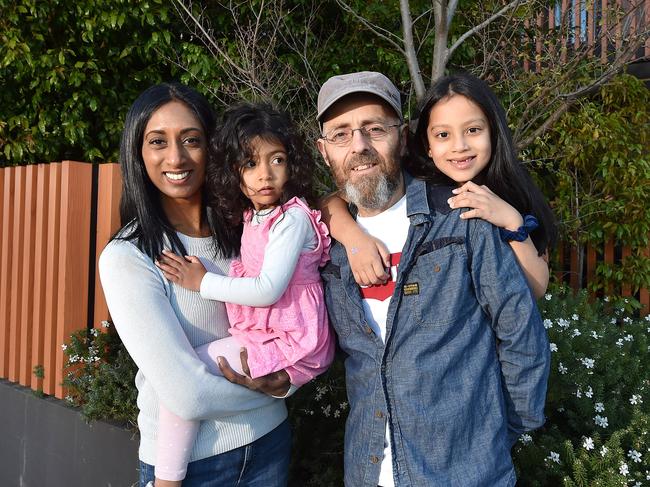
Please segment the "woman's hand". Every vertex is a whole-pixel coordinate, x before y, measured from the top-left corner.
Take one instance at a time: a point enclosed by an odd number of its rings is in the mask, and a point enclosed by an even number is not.
[[[170,281],[192,291],[199,291],[202,279],[207,272],[205,268],[198,258],[194,256],[189,256],[181,257],[172,252],[167,250],[162,250],[163,255],[156,260],[155,265],[162,270],[164,276]]]
[[[380,284],[384,284],[389,277],[387,270],[390,266],[390,255],[384,243],[362,231],[360,231],[355,239],[353,244],[345,247],[348,258],[355,281],[362,286],[367,286]]]
[[[241,385],[255,391],[258,391],[276,397],[282,397],[286,395],[290,387],[290,382],[288,373],[284,370],[277,371],[254,379],[250,378],[250,371],[247,361],[247,350],[243,347],[240,353],[242,368],[244,375],[239,374],[232,369],[225,358],[221,356],[217,358],[220,370],[225,378],[233,383]]]
[[[460,218],[464,219],[475,218],[480,218],[486,220],[494,225],[508,230],[515,231],[523,224],[523,219],[520,213],[513,207],[494,193],[486,185],[480,186],[470,181],[452,191],[456,196],[449,198],[448,203],[451,208],[461,208],[466,207],[472,209],[461,214]]]

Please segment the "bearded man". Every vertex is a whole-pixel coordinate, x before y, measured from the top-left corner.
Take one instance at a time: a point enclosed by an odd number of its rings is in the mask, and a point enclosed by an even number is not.
[[[349,487],[512,486],[517,482],[509,450],[519,434],[544,424],[543,411],[550,360],[548,339],[531,292],[508,244],[502,241],[497,228],[483,220],[458,218],[463,209],[450,209],[447,200],[452,195],[450,187],[434,186],[411,177],[400,164],[406,155],[407,127],[403,124],[399,91],[382,73],[362,72],[332,77],[320,88],[317,116],[322,135],[317,146],[361,228],[384,243],[391,255],[392,270],[387,284],[361,288],[355,283],[344,248],[337,242],[332,246],[330,263],[322,270],[329,316],[345,355],[346,384],[350,406],[345,435],[345,485]]]

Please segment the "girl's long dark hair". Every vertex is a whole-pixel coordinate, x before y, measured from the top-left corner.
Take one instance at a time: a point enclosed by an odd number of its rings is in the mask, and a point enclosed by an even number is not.
[[[460,73],[441,78],[434,83],[418,106],[417,113],[418,118],[415,133],[410,142],[410,158],[407,168],[414,176],[445,184],[457,184],[438,170],[428,156],[428,143],[427,132],[430,111],[437,102],[455,94],[464,96],[478,105],[488,120],[490,129],[492,153],[489,163],[474,179],[475,183],[488,186],[493,192],[517,209],[522,215],[533,214],[539,221],[539,227],[531,233],[531,238],[540,255],[545,251],[554,247],[557,237],[556,221],[546,199],[534,182],[527,169],[518,159],[503,107],[490,87],[482,80],[466,73]]]
[[[244,210],[253,208],[253,204],[240,190],[242,164],[254,157],[250,143],[257,137],[269,141],[276,141],[283,145],[287,154],[287,168],[288,174],[280,204],[284,203],[294,196],[304,198],[310,206],[315,204],[313,185],[313,172],[314,164],[309,152],[305,149],[302,136],[286,114],[265,103],[241,103],[224,112],[210,145],[207,181],[210,205],[220,208],[224,215],[232,225],[241,225]]]
[[[186,251],[175,230],[170,223],[162,207],[158,190],[151,181],[147,174],[142,156],[142,149],[144,133],[147,124],[154,112],[163,105],[172,101],[182,102],[195,114],[207,139],[214,131],[215,119],[211,106],[200,93],[184,85],[177,83],[163,83],[152,86],[140,94],[128,111],[125,121],[120,147],[120,163],[122,174],[122,193],[120,203],[120,214],[122,227],[113,238],[123,240],[134,241],[139,249],[153,259],[159,256],[168,239],[171,249],[184,256]],[[215,251],[225,256],[235,256],[239,250],[239,242],[233,246],[232,232],[237,232],[226,221],[221,213],[202,204],[202,216],[208,224],[214,241]]]

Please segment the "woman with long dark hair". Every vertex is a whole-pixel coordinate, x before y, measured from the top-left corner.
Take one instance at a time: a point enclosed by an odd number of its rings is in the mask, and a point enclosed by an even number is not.
[[[183,486],[285,486],[287,481],[291,439],[284,402],[269,395],[283,396],[290,386],[285,370],[254,380],[234,373],[229,367],[224,367],[223,375],[248,389],[210,372],[209,368],[197,355],[194,348],[227,335],[229,326],[224,304],[216,301],[203,300],[200,295],[169,282],[154,264],[164,248],[183,255],[196,255],[210,272],[227,275],[230,259],[237,251],[240,228],[229,223],[219,211],[206,205],[204,186],[208,156],[208,140],[214,128],[214,117],[208,102],[197,92],[180,84],[158,84],[144,91],[133,104],[127,115],[120,148],[123,187],[120,208],[123,225],[102,253],[99,263],[101,281],[116,329],[139,369],[137,377],[140,436],[140,486],[154,480],[159,401],[181,418],[201,421],[196,441],[188,456],[190,461]]]

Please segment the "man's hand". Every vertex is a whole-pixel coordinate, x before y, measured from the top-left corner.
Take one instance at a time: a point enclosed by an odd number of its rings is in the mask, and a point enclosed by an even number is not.
[[[225,358],[221,356],[217,358],[220,370],[225,378],[231,382],[268,395],[279,397],[285,396],[290,387],[290,381],[287,372],[284,370],[277,371],[255,379],[250,378],[250,371],[247,361],[247,350],[242,348],[240,354],[243,372],[247,375],[240,375],[232,369]]]
[[[161,255],[155,262],[168,280],[185,288],[194,291],[199,291],[202,280],[207,271],[198,258],[194,256],[189,256],[181,257],[168,250],[163,250]]]

